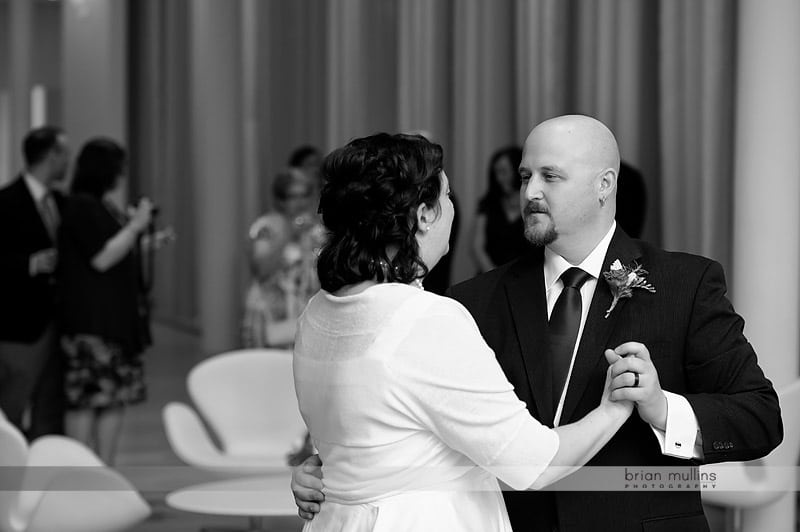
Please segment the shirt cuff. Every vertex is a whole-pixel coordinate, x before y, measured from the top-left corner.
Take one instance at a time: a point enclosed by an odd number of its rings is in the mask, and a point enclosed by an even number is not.
[[[667,402],[666,432],[650,425],[658,441],[662,454],[683,459],[702,459],[702,447],[699,443],[699,423],[690,404],[686,398],[680,395],[664,391]]]

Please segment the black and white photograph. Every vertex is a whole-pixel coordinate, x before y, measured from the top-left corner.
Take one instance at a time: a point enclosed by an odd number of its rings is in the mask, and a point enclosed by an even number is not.
[[[0,0],[0,532],[432,532],[800,532],[800,263],[800,0]]]

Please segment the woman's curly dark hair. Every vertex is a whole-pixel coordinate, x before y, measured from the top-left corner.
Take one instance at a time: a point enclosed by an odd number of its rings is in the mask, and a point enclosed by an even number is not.
[[[427,268],[420,258],[417,240],[417,209],[422,203],[438,212],[443,155],[441,146],[417,135],[379,133],[368,137],[356,139],[329,154],[323,162],[322,173],[324,180],[319,207],[323,222],[328,231],[328,239],[318,258],[317,268],[322,289],[332,292],[344,286],[368,280],[408,283],[427,274]],[[388,249],[397,252],[389,258]]]

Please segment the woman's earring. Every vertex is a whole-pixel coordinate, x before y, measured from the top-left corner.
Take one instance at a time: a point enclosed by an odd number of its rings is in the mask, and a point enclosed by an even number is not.
[[[426,232],[430,231],[431,227],[432,226],[428,225],[425,228],[425,232]]]
[[[599,202],[601,206],[604,206],[606,201],[605,196],[601,196],[599,199]]]

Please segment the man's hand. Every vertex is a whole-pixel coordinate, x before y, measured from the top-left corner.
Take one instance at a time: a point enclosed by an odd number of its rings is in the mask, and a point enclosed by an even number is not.
[[[29,261],[29,271],[31,276],[35,276],[41,274],[50,274],[54,272],[57,266],[58,256],[57,250],[53,248],[46,248],[31,255]]]
[[[610,386],[612,400],[630,400],[635,402],[638,413],[642,420],[660,430],[666,430],[667,406],[667,399],[660,386],[657,371],[651,360],[650,354],[645,345],[637,342],[627,342],[612,350],[606,350],[607,359],[613,354],[624,357],[612,365],[612,378]]]
[[[320,503],[324,501],[324,493],[322,492],[324,485],[322,481],[321,460],[318,455],[312,455],[301,464],[293,469],[291,488],[294,495],[296,504],[298,507],[298,515],[302,518],[311,521],[320,510]]]

